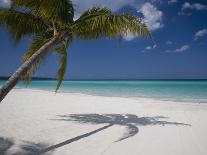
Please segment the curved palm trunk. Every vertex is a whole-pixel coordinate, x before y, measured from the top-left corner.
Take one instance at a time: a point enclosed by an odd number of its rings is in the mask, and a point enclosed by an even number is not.
[[[51,47],[57,43],[58,39],[58,37],[55,37],[52,39],[40,48],[36,53],[31,56],[29,60],[23,63],[17,70],[6,82],[0,89],[0,103],[5,97],[18,82],[25,72],[32,66],[33,62],[37,60],[41,54],[42,54],[48,51]]]

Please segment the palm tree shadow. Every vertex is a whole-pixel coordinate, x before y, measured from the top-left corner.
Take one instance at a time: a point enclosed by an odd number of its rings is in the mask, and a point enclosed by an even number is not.
[[[125,126],[127,130],[127,131],[123,136],[123,137],[116,141],[120,141],[134,136],[139,132],[139,130],[137,126],[162,125],[174,125],[191,126],[188,124],[175,122],[163,121],[159,120],[162,119],[166,119],[168,118],[163,116],[147,117],[139,117],[135,115],[131,114],[123,114],[125,115],[119,114],[101,114],[103,115],[97,114],[74,114],[70,115],[59,115],[60,119],[58,119],[56,120],[69,121],[77,122],[83,124],[95,124],[93,125],[100,124],[109,124],[110,126],[115,125]]]
[[[167,119],[167,117],[160,116],[150,117],[139,117],[135,115],[129,114],[122,115],[120,114],[74,114],[70,115],[59,115],[60,118],[54,120],[63,121],[70,121],[79,123],[84,124],[95,124],[93,125],[102,124],[108,124],[98,129],[82,135],[73,138],[49,147],[40,151],[43,153],[50,151],[71,143],[90,136],[101,131],[106,129],[114,125],[126,126],[127,131],[121,138],[114,142],[118,142],[134,136],[139,132],[139,128],[136,126],[163,125],[174,125],[187,126],[191,126],[191,125],[183,123],[174,122],[162,121],[159,119]]]
[[[12,153],[10,152],[12,148],[15,144],[13,140],[12,139],[0,137],[0,155],[4,155],[8,154],[17,155],[45,155],[49,154],[48,155],[52,153],[51,150],[46,153],[45,151],[45,153],[41,153],[41,149],[42,150],[47,147],[49,146],[47,145],[42,143],[38,143],[26,142],[22,145],[18,146],[19,149],[17,150],[13,150]]]
[[[14,144],[14,143],[11,139],[0,137],[0,155],[2,155],[6,154],[7,150],[9,150]]]
[[[52,151],[54,150],[50,150],[46,152],[42,152],[43,149],[48,147],[48,145],[46,144],[40,143],[36,143],[38,144],[29,142],[27,143],[26,144],[21,146],[21,151],[20,151],[16,154],[14,155],[21,155],[19,154],[24,155],[41,155],[39,154],[44,155],[48,155],[52,154]]]

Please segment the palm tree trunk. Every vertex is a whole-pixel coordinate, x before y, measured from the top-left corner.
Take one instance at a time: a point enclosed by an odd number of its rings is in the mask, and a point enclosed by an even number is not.
[[[58,39],[58,37],[55,37],[52,39],[44,45],[36,52],[31,56],[29,60],[23,63],[17,70],[6,82],[0,89],[0,103],[11,90],[18,82],[20,79],[24,74],[32,65],[39,57],[42,54],[48,51],[51,47],[57,43]]]

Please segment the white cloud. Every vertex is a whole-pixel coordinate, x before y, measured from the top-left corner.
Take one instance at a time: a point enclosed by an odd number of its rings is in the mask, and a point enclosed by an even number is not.
[[[75,13],[75,18],[78,18],[81,13],[85,11],[94,6],[97,6],[106,7],[112,10],[113,11],[117,11],[125,6],[130,6],[136,9],[137,9],[137,11],[142,13],[145,19],[148,24],[149,30],[153,31],[163,27],[162,20],[163,13],[159,10],[152,4],[157,3],[161,3],[161,0],[148,0],[152,3],[146,2],[147,0],[139,0],[140,1],[134,0],[114,0],[116,1],[110,0],[92,0],[85,2],[87,1],[79,0],[72,0],[75,6],[76,14]],[[122,37],[127,41],[130,41],[138,37],[132,34],[128,34],[128,35]]]
[[[167,50],[164,52],[171,53],[181,53],[186,51],[190,49],[190,46],[188,45],[183,45],[183,46],[174,50]]]
[[[182,10],[190,9],[193,10],[207,10],[207,5],[206,5],[199,3],[194,3],[192,4],[188,2],[185,2],[182,6]]]
[[[155,43],[153,46],[146,46],[145,49],[140,52],[146,52],[150,50],[152,50],[158,47],[157,46]]]
[[[169,4],[173,4],[179,2],[176,0],[169,0],[168,3]]]
[[[182,47],[175,50],[175,52],[183,52],[191,48],[190,47],[189,45],[186,45],[182,46]]]
[[[153,49],[152,48],[151,46],[148,46],[144,49],[149,50]]]
[[[147,23],[150,30],[153,31],[161,28],[165,25],[162,22],[162,18],[163,14],[162,11],[158,10],[155,6],[148,2],[144,4],[143,4],[141,8],[140,10],[139,8],[139,13],[140,11],[143,15]]]
[[[163,13],[159,10],[152,4],[148,2],[141,5],[141,8],[137,8],[137,12],[142,13],[150,31],[154,31],[163,27],[165,25],[163,24],[162,23],[162,19]],[[138,37],[132,34],[128,34],[128,35],[122,37],[127,41],[130,41]],[[160,3],[163,1],[157,0],[151,0],[152,3],[156,3],[156,2]]]
[[[173,43],[173,42],[169,40],[167,41],[166,42],[167,45],[172,45]]]
[[[201,29],[203,30],[199,30],[199,31],[195,33],[194,38],[194,40],[197,40],[202,37],[207,35],[207,29]]]
[[[148,46],[144,49],[149,50],[154,49],[158,46],[155,44],[152,46]]]
[[[75,19],[77,19],[80,15],[80,14],[94,6],[106,7],[112,10],[113,11],[117,11],[125,6],[129,6],[135,9],[137,9],[137,11],[143,13],[144,16],[148,24],[150,30],[153,31],[162,27],[163,27],[162,20],[162,12],[157,9],[153,4],[159,4],[163,1],[161,0],[138,0],[140,1],[134,0],[92,0],[88,1],[78,0],[72,0],[73,3],[75,7]],[[122,37],[127,41],[130,41],[138,37],[132,34],[128,34],[128,35]]]
[[[97,6],[106,7],[112,10],[113,11],[117,11],[125,6],[130,6],[137,9],[137,10],[143,14],[145,18],[148,23],[149,27],[149,29],[153,31],[154,30],[158,29],[164,26],[162,23],[162,19],[163,13],[154,6],[153,3],[161,3],[161,1],[159,0],[148,0],[148,3],[147,0],[138,0],[140,1],[134,0],[92,0],[88,1],[78,0],[72,0],[75,7],[76,13],[76,18],[83,12],[94,6]],[[152,3],[149,3],[150,2]]]
[[[199,3],[193,3],[185,2],[182,6],[182,8],[180,12],[179,11],[178,15],[190,16],[193,14],[191,13],[186,13],[185,10],[195,10],[199,11],[203,10],[207,10],[207,5],[206,5]]]
[[[112,10],[113,11],[117,11],[125,6],[129,6],[136,9],[140,9],[140,8],[143,4],[147,2],[156,3],[160,3],[163,1],[161,0],[90,0],[86,1],[82,0],[72,0],[73,3],[75,7],[76,14],[77,16],[84,12],[85,11],[95,6],[104,7],[106,7]]]
[[[123,36],[124,40],[126,41],[130,41],[135,39],[136,37],[137,39],[137,36],[131,33],[128,34]]]

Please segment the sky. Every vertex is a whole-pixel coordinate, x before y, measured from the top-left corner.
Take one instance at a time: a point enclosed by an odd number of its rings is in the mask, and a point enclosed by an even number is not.
[[[130,34],[124,36],[122,40],[114,39],[82,40],[75,39],[69,48],[68,53],[68,65],[65,78],[68,79],[207,79],[207,4],[207,0],[126,0],[89,0],[85,1],[81,0],[72,0],[76,11],[74,19],[76,19],[85,11],[93,6],[109,7],[114,12],[119,13],[128,12],[141,17],[147,22],[149,28],[152,33],[153,39],[146,39]],[[28,38],[23,39],[20,44],[15,46],[12,42],[8,33],[4,29],[0,28],[0,76],[9,76],[22,64],[22,55],[27,49],[30,39]],[[56,77],[56,73],[58,69],[58,60],[57,55],[51,53],[46,61],[35,75],[41,77]],[[9,0],[0,0],[0,6],[7,7],[9,4]]]

